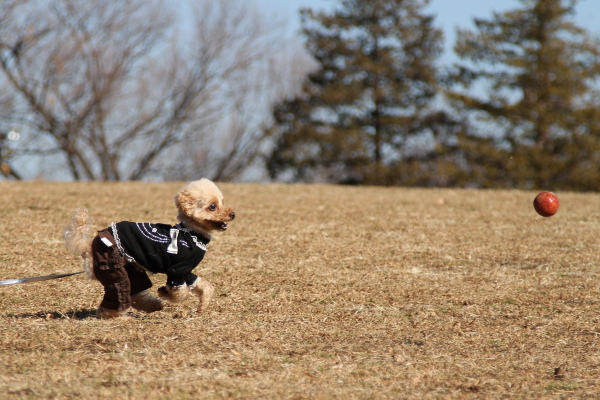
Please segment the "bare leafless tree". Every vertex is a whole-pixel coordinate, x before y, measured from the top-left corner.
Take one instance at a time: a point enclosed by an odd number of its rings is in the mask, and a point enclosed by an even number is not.
[[[262,165],[263,158],[270,150],[271,140],[269,127],[272,123],[270,109],[276,102],[297,94],[307,73],[316,67],[315,61],[304,51],[301,43],[288,39],[284,40],[280,38],[271,43],[277,44],[266,50],[267,57],[263,57],[248,68],[235,74],[235,79],[229,80],[227,85],[221,88],[222,97],[227,99],[226,108],[217,114],[218,119],[203,127],[204,134],[188,136],[185,140],[186,146],[181,147],[182,154],[175,169],[170,172],[169,178],[190,179],[197,170],[217,180],[250,179],[259,179],[265,174]]]
[[[260,95],[266,79],[250,78],[270,60],[280,41],[275,27],[267,23],[243,0],[214,1],[204,0],[194,2],[155,0],[41,0],[14,1],[4,0],[0,22],[0,102],[4,108],[0,117],[0,128],[17,126],[28,143],[21,150],[22,154],[52,155],[73,179],[126,180],[148,178],[181,177],[177,167],[189,167],[191,163],[181,162],[181,157],[198,158],[198,154],[210,154],[205,166],[196,170],[194,176],[202,173],[217,178],[232,178],[257,155],[262,139],[254,128],[251,133],[240,133],[240,122],[235,122],[237,133],[225,139],[213,130],[225,126],[223,121],[235,121],[232,116],[243,114],[244,102],[253,102],[241,94]],[[183,18],[176,11],[178,7],[188,7],[195,19]],[[228,143],[235,143],[234,147],[218,147]]]
[[[25,133],[37,138],[37,147],[28,150],[42,153],[59,152],[65,159],[73,179],[115,179],[132,178],[131,174],[123,176],[119,164],[130,144],[139,137],[166,126],[164,114],[144,113],[144,109],[131,109],[141,104],[130,104],[139,97],[138,76],[150,63],[149,53],[156,51],[170,20],[148,2],[133,0],[114,2],[109,0],[87,1],[64,0],[60,1],[31,1],[12,7],[10,18],[0,32],[2,51],[0,55],[0,67],[14,99],[14,114]],[[160,97],[143,105],[148,108],[156,108],[167,99]]]
[[[16,140],[21,136],[11,130],[10,125],[13,118],[12,112],[14,104],[10,91],[0,90],[0,176],[9,179],[11,178],[20,180],[21,176],[12,165],[13,158],[15,153],[15,149],[11,142]],[[0,2],[0,32],[8,24],[14,8],[19,4],[19,0],[4,0]],[[0,40],[0,52],[10,52],[17,51],[17,48],[7,47]],[[21,4],[25,4],[27,0],[22,0]]]
[[[267,127],[271,124],[271,106],[279,100],[296,94],[301,88],[301,83],[309,71],[317,65],[300,42],[286,31],[285,21],[274,14],[253,8],[253,2],[233,1],[228,3],[216,2],[195,9],[196,30],[191,51],[218,79],[210,79],[213,84],[210,91],[213,97],[213,119],[195,128],[196,134],[187,135],[176,162],[162,174],[168,179],[189,179],[199,173],[217,180],[243,179],[244,175],[255,177],[260,169],[261,157],[268,151],[270,140]]]

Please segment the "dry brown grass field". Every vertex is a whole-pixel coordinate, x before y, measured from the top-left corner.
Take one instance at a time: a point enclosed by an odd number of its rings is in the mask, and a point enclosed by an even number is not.
[[[227,202],[235,206],[238,216],[227,232],[215,235],[206,257],[195,272],[216,284],[216,299],[205,315],[197,316],[195,299],[153,314],[134,313],[131,317],[109,320],[96,319],[94,311],[102,296],[102,286],[79,275],[57,280],[0,287],[0,399],[398,399],[597,398],[600,392],[600,194],[558,193],[562,205],[557,216],[540,218],[531,207],[535,192],[286,185],[221,184]],[[0,280],[80,271],[80,260],[64,249],[60,231],[78,205],[87,206],[98,230],[117,220],[176,223],[172,196],[183,183],[102,183],[0,182]],[[155,288],[164,283],[164,276],[154,275]]]

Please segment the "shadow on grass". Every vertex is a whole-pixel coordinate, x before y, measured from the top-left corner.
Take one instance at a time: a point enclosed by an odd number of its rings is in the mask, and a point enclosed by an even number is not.
[[[63,313],[64,312],[52,311],[42,311],[35,313],[23,313],[19,314],[13,313],[9,313],[7,316],[11,318],[16,318],[33,319],[37,318],[46,320],[57,319],[74,319],[79,320],[92,319],[96,319],[96,309],[84,309],[82,310],[76,310]]]

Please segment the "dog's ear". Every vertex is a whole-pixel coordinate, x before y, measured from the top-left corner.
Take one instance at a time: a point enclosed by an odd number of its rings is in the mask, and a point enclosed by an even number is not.
[[[178,192],[174,197],[175,203],[177,208],[183,212],[186,216],[192,216],[198,204],[197,205],[198,198],[193,195],[190,191],[184,188]]]

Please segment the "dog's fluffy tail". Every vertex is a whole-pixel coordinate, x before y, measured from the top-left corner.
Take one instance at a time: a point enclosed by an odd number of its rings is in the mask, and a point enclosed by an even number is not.
[[[63,231],[63,236],[67,249],[72,252],[79,255],[83,258],[83,266],[87,276],[91,279],[96,279],[93,270],[91,250],[91,242],[92,240],[89,234],[90,224],[89,215],[87,209],[83,207],[79,207],[75,212],[69,222],[65,227]]]

